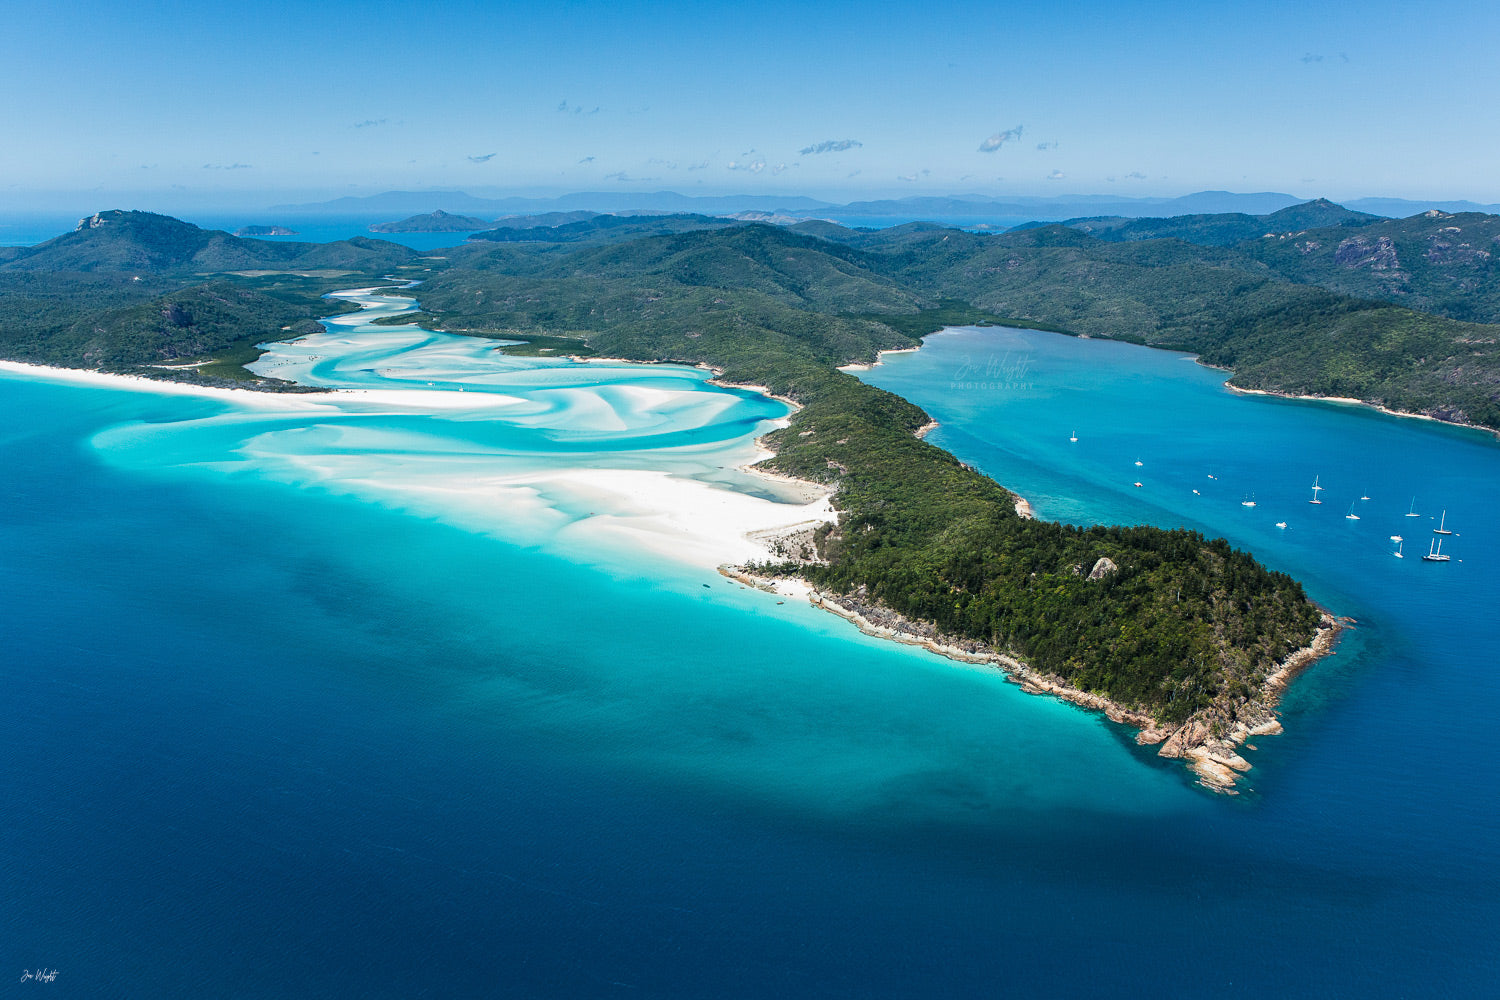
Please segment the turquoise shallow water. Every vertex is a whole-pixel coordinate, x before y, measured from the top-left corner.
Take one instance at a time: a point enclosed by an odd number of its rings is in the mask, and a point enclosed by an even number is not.
[[[654,551],[579,560],[598,539],[531,523],[485,527],[507,510],[419,499],[378,481],[401,472],[452,482],[452,456],[529,475],[579,454],[724,487],[722,465],[780,405],[708,386],[690,369],[597,371],[585,387],[566,363],[491,369],[490,391],[523,400],[481,418],[379,402],[298,416],[217,402],[0,378],[0,587],[6,687],[16,708],[3,743],[0,792],[13,807],[0,834],[0,947],[16,966],[58,968],[54,989],[81,995],[371,995],[880,995],[1149,990],[1171,994],[1483,995],[1496,970],[1496,834],[1492,584],[1486,580],[1496,448],[1475,434],[1343,409],[1228,396],[1218,375],[1162,352],[993,329],[945,334],[865,376],[911,397],[944,422],[933,438],[1031,498],[1045,516],[1195,524],[1249,546],[1362,625],[1291,690],[1284,736],[1261,741],[1250,792],[1234,800],[1207,795],[1099,717],[1018,691],[994,675],[863,637],[833,617],[739,587]],[[438,337],[425,361],[408,349],[428,335],[384,327],[391,344],[369,363],[309,361],[327,381],[436,382],[437,357],[472,391],[473,364]],[[1432,523],[1401,517],[1414,493],[1425,516],[1447,504],[1455,562],[1433,567],[1414,558]],[[684,394],[663,412],[639,406],[638,389]],[[1330,490],[1321,509],[1303,502],[1313,474]],[[1410,558],[1394,560],[1385,537],[1400,529]],[[1358,523],[1342,515],[1365,492]]]

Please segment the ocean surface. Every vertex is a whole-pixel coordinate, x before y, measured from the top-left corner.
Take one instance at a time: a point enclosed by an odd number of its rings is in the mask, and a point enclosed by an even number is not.
[[[943,424],[930,438],[1027,496],[1046,518],[1190,525],[1228,538],[1305,581],[1315,599],[1360,623],[1285,699],[1286,735],[1258,740],[1244,794],[1213,796],[1099,716],[1020,691],[997,674],[870,638],[810,606],[732,585],[676,550],[639,500],[733,496],[770,508],[796,499],[750,488],[735,471],[781,404],[707,383],[695,369],[502,358],[485,343],[362,322],[405,303],[367,297],[372,310],[264,358],[278,373],[368,394],[244,403],[0,376],[0,665],[9,716],[0,739],[0,951],[13,973],[56,969],[49,996],[647,996],[1489,996],[1500,967],[1500,825],[1494,558],[1500,450],[1487,435],[1359,410],[1228,394],[1218,373],[1171,353],[1019,330],[955,330],[861,375],[922,405]],[[1444,509],[1451,563],[1420,561]],[[606,479],[569,480],[578,464],[602,465]],[[1324,504],[1305,503],[1318,476]]]

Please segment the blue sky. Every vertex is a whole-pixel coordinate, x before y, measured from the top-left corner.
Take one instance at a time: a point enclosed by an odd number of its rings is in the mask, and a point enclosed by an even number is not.
[[[1174,195],[1204,189],[1285,191],[1300,196],[1500,199],[1500,60],[1493,55],[1500,5],[1462,0],[1428,8],[1410,3],[1073,3],[657,4],[349,3],[245,5],[56,2],[10,6],[0,49],[7,85],[0,101],[0,207],[37,207],[82,193],[103,198],[146,191],[187,203],[236,205],[397,189],[456,188],[478,193],[672,189],[688,193],[800,193],[834,200],[933,193]]]

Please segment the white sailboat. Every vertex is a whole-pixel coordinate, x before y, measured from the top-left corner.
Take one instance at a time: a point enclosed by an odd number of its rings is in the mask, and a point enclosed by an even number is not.
[[[1076,430],[1071,431],[1070,442],[1076,443],[1078,439],[1077,437]]]
[[[1250,499],[1242,500],[1242,506],[1249,507],[1253,507],[1257,506],[1253,493]]]
[[[1439,528],[1433,530],[1435,535],[1451,535],[1454,533],[1450,530],[1445,528],[1446,510],[1443,510]]]
[[[1393,555],[1397,558],[1404,558],[1402,550],[1402,543],[1398,540],[1397,544],[1397,548]]]
[[[1354,504],[1352,501],[1349,511],[1346,515],[1346,519],[1354,520],[1358,520],[1361,518],[1354,511]]]
[[[1408,513],[1404,516],[1411,517],[1417,517],[1421,515],[1416,513],[1414,508],[1415,504],[1415,497],[1413,497],[1411,503]]]
[[[1434,539],[1430,548],[1430,552],[1422,557],[1424,561],[1441,562],[1445,562],[1450,561],[1450,556],[1445,554],[1441,553],[1441,539]]]
[[[1318,494],[1323,488],[1319,484],[1320,476],[1315,476],[1315,481],[1312,487],[1312,497],[1308,502],[1312,504],[1320,504],[1323,502],[1318,498]]]
[[[1276,527],[1280,529],[1286,529],[1288,524],[1284,521],[1279,521],[1275,523]]]

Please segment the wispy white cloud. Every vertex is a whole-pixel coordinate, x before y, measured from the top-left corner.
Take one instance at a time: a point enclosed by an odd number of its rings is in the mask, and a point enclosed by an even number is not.
[[[734,171],[745,171],[754,174],[758,174],[765,170],[767,165],[764,159],[757,158],[749,161],[730,161],[727,165],[727,169]]]
[[[497,153],[487,153],[489,154],[474,155],[470,155],[466,157],[470,162],[478,164],[487,162],[494,157]]]
[[[1134,171],[1124,175],[1126,180],[1145,180],[1147,175],[1142,172]]]
[[[1321,54],[1306,53],[1299,59],[1302,63],[1307,64],[1323,62],[1325,57]]]
[[[594,106],[591,110],[582,105],[572,105],[566,99],[559,102],[555,110],[560,113],[578,115],[592,115],[601,112],[601,106]]]
[[[367,119],[353,124],[352,127],[358,129],[381,126],[387,124],[387,119],[384,118],[380,119]]]
[[[234,170],[251,169],[252,165],[237,162],[227,165],[207,163],[203,165],[202,169],[211,170]]]
[[[590,163],[595,161],[596,157],[591,155],[582,158],[576,162],[580,165]]]
[[[1023,126],[1018,125],[1017,127],[992,134],[981,143],[978,148],[978,152],[991,153],[996,152],[1009,142],[1019,139],[1023,132]]]
[[[710,162],[706,160],[688,165],[686,169],[690,171],[695,171],[705,169],[710,166]]]
[[[861,148],[864,143],[853,139],[846,139],[842,140],[827,140],[803,148],[798,152],[802,155],[812,155],[833,152],[841,152],[856,148]]]
[[[1036,147],[1037,151],[1047,151],[1056,150],[1060,144],[1055,141],[1037,143]]]
[[[930,169],[923,169],[908,175],[897,175],[896,179],[905,182],[913,182],[931,175]]]
[[[1051,181],[1056,181],[1064,179],[1066,176],[1062,170],[1054,169],[1051,173],[1047,175],[1046,180]]]

